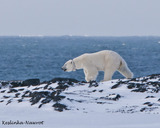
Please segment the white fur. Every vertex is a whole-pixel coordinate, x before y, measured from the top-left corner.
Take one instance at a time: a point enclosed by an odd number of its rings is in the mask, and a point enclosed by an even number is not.
[[[107,50],[103,50],[105,51],[102,51],[94,53],[90,53],[84,54],[75,58],[72,60],[67,61],[62,68],[64,70],[70,72],[70,71],[74,71],[77,69],[84,69],[85,79],[87,82],[91,81],[96,80],[98,73],[98,71],[104,71],[104,81],[106,81],[111,80],[113,75],[115,71],[119,71],[121,74],[127,78],[132,78],[133,76],[133,74],[128,67],[127,64],[123,58],[117,53],[113,51]]]

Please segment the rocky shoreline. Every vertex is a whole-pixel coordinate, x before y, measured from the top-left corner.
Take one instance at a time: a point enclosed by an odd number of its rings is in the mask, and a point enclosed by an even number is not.
[[[159,113],[160,109],[160,96],[158,96],[160,92],[160,74],[154,74],[148,76],[130,79],[124,79],[114,80],[107,82],[102,82],[98,83],[94,81],[89,83],[81,82],[75,79],[67,78],[55,78],[49,81],[40,82],[40,79],[30,79],[23,81],[0,81],[0,104],[9,105],[13,103],[20,104],[24,102],[28,103],[32,106],[43,109],[43,107],[47,104],[54,108],[54,110],[61,112],[65,110],[82,110],[86,112],[90,111],[88,107],[85,108],[85,105],[93,104],[102,106],[106,105],[110,105],[111,107],[107,106],[103,111],[110,112],[119,112],[123,113],[130,112],[128,113],[143,112],[154,112]],[[133,104],[126,103],[129,105],[126,106],[125,102],[128,102],[126,93],[132,96],[134,93],[136,97],[137,94],[144,94],[142,99],[138,102]],[[116,104],[115,110],[110,108],[114,108],[114,104]],[[75,105],[72,104],[75,103]],[[137,99],[132,99],[135,100]]]

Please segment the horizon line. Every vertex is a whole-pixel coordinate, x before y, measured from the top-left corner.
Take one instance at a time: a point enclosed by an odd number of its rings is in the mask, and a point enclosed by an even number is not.
[[[0,35],[0,37],[160,37],[160,35],[120,35],[122,36],[118,35],[120,36],[116,35],[70,35],[72,34],[64,35],[31,35],[27,34],[29,35],[25,34],[23,35]]]

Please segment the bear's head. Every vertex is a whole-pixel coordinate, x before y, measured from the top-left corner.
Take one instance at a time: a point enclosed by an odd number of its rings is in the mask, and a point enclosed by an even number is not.
[[[76,67],[74,61],[72,60],[67,61],[62,67],[62,70],[69,72],[74,71],[76,71]]]

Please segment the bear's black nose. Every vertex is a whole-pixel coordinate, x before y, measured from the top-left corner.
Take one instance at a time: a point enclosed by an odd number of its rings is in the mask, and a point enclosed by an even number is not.
[[[61,69],[65,71],[68,69],[62,67]]]

